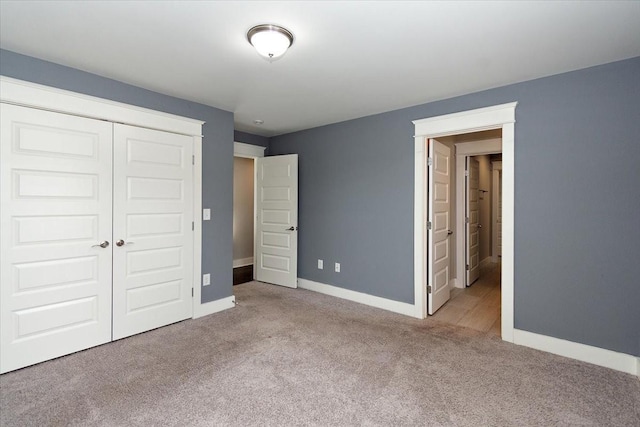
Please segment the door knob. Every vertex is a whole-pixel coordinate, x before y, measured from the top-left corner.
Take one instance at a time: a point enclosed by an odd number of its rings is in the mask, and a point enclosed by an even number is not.
[[[125,242],[125,241],[121,239],[116,242],[116,245],[120,247],[121,246],[125,246],[123,245],[130,244],[128,245],[135,243],[133,242]]]
[[[292,225],[290,228],[286,229],[288,231],[294,231],[295,229]]]
[[[109,242],[108,241],[104,241],[99,244],[93,245],[90,247],[96,247],[107,248],[109,246]]]
[[[452,230],[448,230],[447,235],[452,235],[453,233],[453,231]]]
[[[478,228],[482,228],[482,225],[480,224],[477,225]]]

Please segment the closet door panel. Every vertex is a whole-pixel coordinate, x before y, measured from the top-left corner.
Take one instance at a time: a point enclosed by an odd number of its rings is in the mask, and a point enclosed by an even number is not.
[[[193,257],[193,172],[192,161],[193,139],[187,136],[117,124],[114,127],[114,242],[120,242],[121,246],[114,246],[113,325],[113,339],[118,339],[192,317]]]
[[[5,372],[111,341],[111,289],[112,247],[95,246],[104,241],[111,241],[112,217],[112,124],[106,122],[1,103],[0,218],[0,304],[1,330],[0,371]]]

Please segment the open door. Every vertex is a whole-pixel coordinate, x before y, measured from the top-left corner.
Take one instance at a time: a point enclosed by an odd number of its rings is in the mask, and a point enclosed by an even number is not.
[[[466,286],[470,286],[478,279],[480,274],[479,261],[479,241],[480,235],[479,230],[481,226],[479,223],[479,162],[475,158],[467,157],[466,182],[466,259]]]
[[[289,155],[266,157],[256,159],[256,214],[255,251],[254,264],[256,280],[260,281],[293,288],[297,288],[297,251],[298,209],[298,155]]]
[[[450,215],[450,179],[451,173],[450,148],[433,139],[429,139],[428,185],[429,190],[428,205],[428,289],[428,314],[434,314],[444,303],[450,299],[450,273],[449,269],[450,263],[450,247],[449,243],[451,232],[449,224]]]

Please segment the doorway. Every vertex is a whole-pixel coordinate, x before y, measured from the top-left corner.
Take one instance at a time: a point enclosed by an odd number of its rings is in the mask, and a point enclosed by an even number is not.
[[[429,195],[426,191],[427,155],[426,148],[428,139],[496,129],[502,129],[502,224],[501,301],[500,311],[501,315],[500,327],[502,339],[513,342],[514,321],[513,288],[514,177],[515,109],[517,102],[499,105],[413,121],[415,128],[415,176],[414,209],[414,267],[415,289],[415,317],[425,318],[427,313],[428,285],[434,280],[426,267],[428,241],[427,236],[427,204]],[[461,233],[457,233],[456,243],[457,255],[464,246]],[[487,154],[464,152],[464,146],[457,146],[457,155]],[[460,263],[456,265],[456,278],[462,277],[460,270]],[[456,221],[457,229],[462,229],[459,217]],[[456,166],[456,175],[459,175],[460,161]],[[456,201],[459,206],[460,191]],[[456,180],[456,185],[460,187],[460,181]],[[453,283],[459,285],[457,281]]]
[[[456,239],[451,243],[450,268],[453,278],[451,287],[450,298],[437,312],[433,313],[433,318],[443,322],[470,328],[500,336],[501,322],[500,316],[501,304],[501,291],[500,286],[501,264],[493,259],[492,246],[494,227],[492,219],[493,200],[498,193],[494,191],[492,184],[493,176],[493,160],[501,159],[502,141],[502,129],[493,130],[446,136],[436,139],[441,143],[449,147],[453,153],[451,168],[456,170],[452,178],[450,194],[451,206],[450,215],[451,231]]]
[[[265,147],[257,146],[238,142],[234,142],[233,217],[233,286],[255,280],[254,261],[255,250],[254,246],[255,224],[255,159],[264,157]]]

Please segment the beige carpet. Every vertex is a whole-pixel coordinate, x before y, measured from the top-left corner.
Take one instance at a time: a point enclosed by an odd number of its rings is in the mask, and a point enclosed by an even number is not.
[[[506,343],[485,333],[428,320],[421,321],[307,291],[287,289],[253,282],[233,287],[240,305],[234,309],[196,320],[190,320],[0,376],[1,426],[152,426],[277,425],[391,425],[520,426],[537,425],[640,426],[640,381],[634,376]]]

